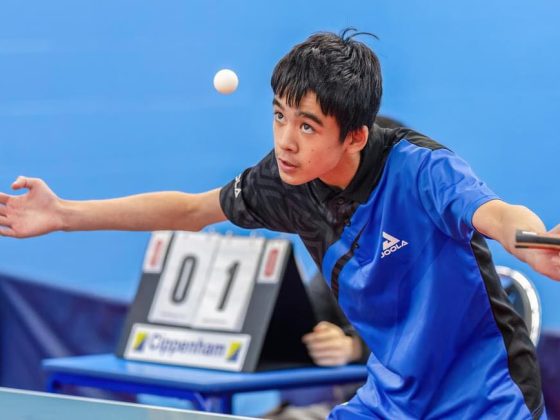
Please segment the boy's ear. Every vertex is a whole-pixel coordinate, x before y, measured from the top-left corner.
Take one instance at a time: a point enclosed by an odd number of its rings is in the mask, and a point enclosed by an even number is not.
[[[347,147],[350,152],[359,152],[366,146],[368,139],[369,135],[369,131],[368,126],[364,125],[359,128],[351,132],[349,132],[345,140],[347,143]]]

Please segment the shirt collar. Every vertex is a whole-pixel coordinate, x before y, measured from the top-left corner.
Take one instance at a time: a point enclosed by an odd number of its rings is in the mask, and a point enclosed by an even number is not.
[[[397,133],[401,130],[397,129],[385,129],[375,125],[370,132],[367,143],[361,153],[360,163],[356,172],[350,183],[345,189],[329,186],[319,179],[312,181],[312,188],[321,202],[325,202],[337,198],[346,201],[352,201],[362,203],[367,200],[371,192],[376,185],[382,173],[387,156],[392,146],[398,138]]]

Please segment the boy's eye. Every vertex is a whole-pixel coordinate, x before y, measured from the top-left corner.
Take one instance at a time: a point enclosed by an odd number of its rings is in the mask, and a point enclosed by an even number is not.
[[[274,111],[274,116],[275,120],[281,122],[283,120],[284,116],[281,112],[277,111],[275,113]]]
[[[313,127],[312,127],[308,124],[307,123],[303,123],[301,127],[303,132],[307,134],[313,133],[314,131]]]

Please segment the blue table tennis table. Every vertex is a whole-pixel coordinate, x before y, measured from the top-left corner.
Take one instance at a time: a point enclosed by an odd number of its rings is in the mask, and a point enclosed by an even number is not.
[[[0,388],[0,403],[2,419],[13,420],[116,420],[199,420],[250,419],[247,417],[243,417],[208,413],[186,410],[158,407],[136,404],[60,395],[4,388]]]
[[[280,389],[307,388],[305,387],[361,382],[365,381],[367,374],[365,365],[350,365],[339,367],[310,367],[250,373],[227,372],[204,369],[183,367],[125,360],[112,354],[95,355],[50,359],[43,360],[43,368],[47,376],[47,391],[52,392],[63,392],[65,385],[79,386],[137,394],[148,394],[187,399],[191,401],[197,410],[231,413],[233,395],[238,393]]]

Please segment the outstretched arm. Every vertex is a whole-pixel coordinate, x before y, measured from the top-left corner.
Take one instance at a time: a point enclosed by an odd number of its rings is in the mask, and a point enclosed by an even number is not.
[[[173,230],[183,230],[196,231],[210,224],[225,220],[219,201],[219,189],[199,194],[190,194],[178,192],[159,192],[142,194],[107,200],[75,201],[61,200],[41,179],[20,177],[12,185],[13,190],[28,189],[27,193],[17,196],[0,193],[0,235],[20,238],[36,236],[59,230],[68,231],[101,230],[134,230],[138,231]]]
[[[526,207],[509,204],[499,200],[494,200],[486,203],[477,209],[472,220],[475,228],[481,233],[500,242],[506,250],[521,260],[527,263],[535,270],[555,280],[560,280],[560,256],[559,251],[539,249],[525,249],[515,248],[515,234],[518,229],[540,233],[547,232],[545,225],[538,216]],[[560,224],[549,232],[560,235]]]

